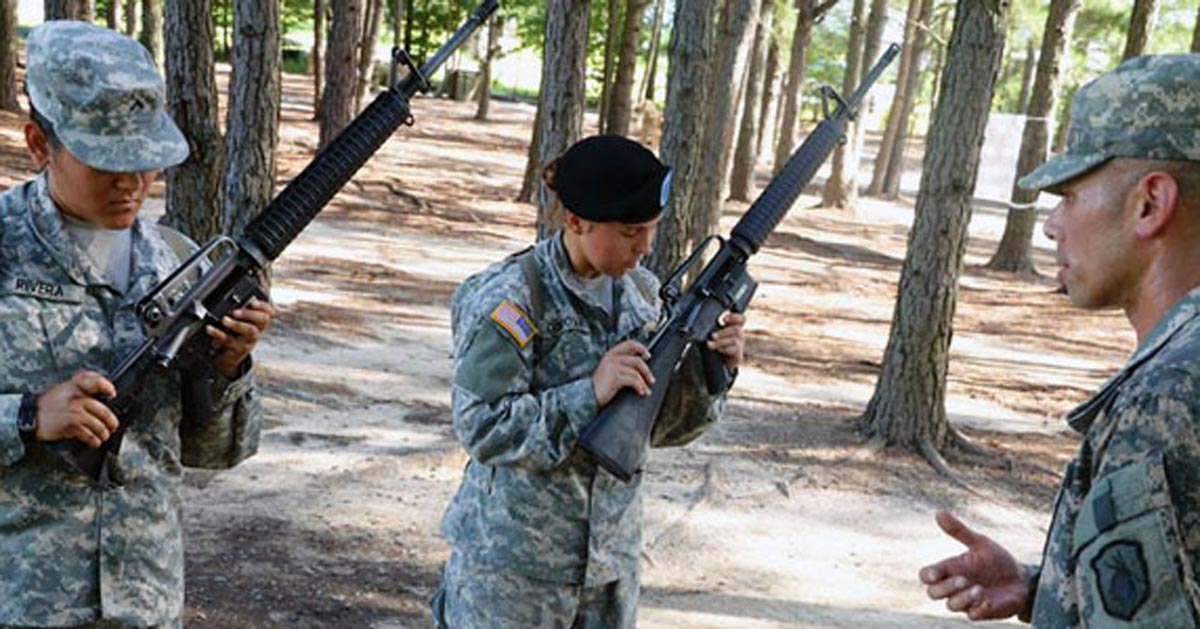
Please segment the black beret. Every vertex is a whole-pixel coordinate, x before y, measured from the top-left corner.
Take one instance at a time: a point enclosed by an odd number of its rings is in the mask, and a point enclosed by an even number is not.
[[[616,135],[599,135],[584,139],[574,144],[559,158],[553,174],[553,187],[566,208],[583,219],[598,222],[640,223],[650,221],[660,214],[666,202],[669,190],[670,168],[660,162],[650,150],[635,141]]]

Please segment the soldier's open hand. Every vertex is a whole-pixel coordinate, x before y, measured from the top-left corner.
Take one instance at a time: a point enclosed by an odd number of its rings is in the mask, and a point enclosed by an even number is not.
[[[997,619],[1006,618],[1020,613],[1025,610],[1032,597],[1026,568],[1015,560],[1009,552],[990,538],[974,531],[949,513],[939,512],[936,517],[938,525],[945,533],[967,546],[966,552],[921,569],[919,575],[931,599],[937,600],[946,599],[948,610],[966,613],[971,620]]]
[[[37,409],[36,439],[40,441],[57,441],[67,439],[76,439],[93,448],[97,448],[115,432],[119,424],[117,417],[99,398],[115,397],[116,391],[112,383],[97,372],[87,370],[78,372],[68,380],[48,390],[38,398]]]
[[[651,387],[654,383],[654,377],[646,361],[649,354],[645,346],[636,341],[628,340],[610,349],[602,358],[592,377],[593,385],[598,405],[601,409],[612,400],[620,389],[628,387],[643,396],[649,395]]]
[[[207,332],[212,339],[214,346],[221,350],[216,363],[216,371],[227,379],[232,380],[238,376],[239,366],[249,355],[276,314],[275,308],[269,303],[252,298],[245,308],[234,310],[221,321],[227,332],[212,326],[207,326]]]

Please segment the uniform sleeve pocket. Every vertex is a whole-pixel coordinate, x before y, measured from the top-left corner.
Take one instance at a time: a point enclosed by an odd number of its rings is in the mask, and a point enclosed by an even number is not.
[[[1084,626],[1102,628],[1188,628],[1197,626],[1193,614],[1196,601],[1194,592],[1184,584],[1191,581],[1191,566],[1182,544],[1161,458],[1155,457],[1149,461],[1128,465],[1100,478],[1084,500],[1074,534],[1075,571],[1080,602],[1080,617]]]

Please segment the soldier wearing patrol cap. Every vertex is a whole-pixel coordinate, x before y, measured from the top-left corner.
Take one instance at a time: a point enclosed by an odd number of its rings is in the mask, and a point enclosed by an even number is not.
[[[1045,233],[1057,243],[1058,278],[1077,307],[1123,309],[1138,338],[1138,347],[1126,365],[1094,396],[1067,416],[1067,423],[1083,436],[1082,447],[1066,469],[1040,566],[1021,566],[1005,549],[946,513],[937,514],[941,529],[969,547],[965,553],[924,568],[919,574],[930,596],[977,620],[1019,615],[1039,627],[1195,627],[1200,609],[1200,348],[1200,54],[1137,57],[1083,87],[1073,99],[1067,149],[1024,177],[1020,185],[1061,195],[1061,201],[1045,224]]]
[[[179,376],[154,373],[147,379],[135,411],[119,419],[96,398],[115,395],[112,383],[101,374],[144,340],[133,306],[170,273],[195,246],[178,234],[137,217],[157,171],[184,161],[189,145],[164,110],[164,84],[146,49],[130,38],[81,22],[57,21],[35,27],[28,37],[26,86],[32,117],[23,128],[29,150],[42,172],[0,196],[0,380],[0,627],[179,627],[183,608],[183,562],[180,485],[183,464],[213,468],[228,467],[255,452],[262,415],[249,367],[249,354],[274,312],[268,304],[255,304],[223,322],[229,333],[209,329],[218,351],[215,417],[207,424],[182,433]],[[102,486],[68,469],[52,452],[52,443],[73,439],[98,448],[123,421],[127,426],[112,485]]]
[[[641,538],[640,471],[628,485],[603,470],[576,443],[582,430],[622,387],[646,395],[651,384],[644,343],[659,314],[658,279],[637,263],[649,252],[670,190],[671,171],[642,145],[619,136],[594,136],[576,143],[544,173],[563,210],[564,231],[465,280],[452,300],[454,359],[452,399],[454,428],[470,459],[463,480],[444,517],[441,528],[453,545],[442,585],[432,602],[434,619],[440,627],[633,627],[636,615]],[[707,394],[698,358],[691,358],[671,385],[653,436],[653,446],[683,445],[699,436],[720,415],[724,396]],[[723,327],[709,343],[735,371],[742,359],[744,318],[728,312]]]

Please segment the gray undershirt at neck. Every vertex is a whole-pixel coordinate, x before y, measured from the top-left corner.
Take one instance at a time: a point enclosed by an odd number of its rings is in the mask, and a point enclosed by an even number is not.
[[[591,297],[592,301],[600,305],[607,315],[611,316],[613,311],[613,278],[607,275],[602,274],[594,278],[587,278],[577,275],[581,291]]]
[[[88,258],[101,273],[106,281],[122,293],[128,290],[131,275],[132,237],[131,229],[109,230],[80,220],[60,212],[65,231],[73,238]]]

